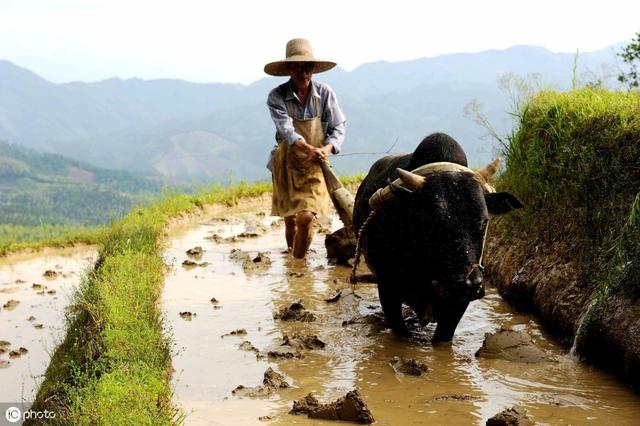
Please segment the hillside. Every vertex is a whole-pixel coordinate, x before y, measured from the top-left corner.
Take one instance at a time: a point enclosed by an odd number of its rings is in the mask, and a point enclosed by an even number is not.
[[[127,172],[103,169],[58,155],[40,153],[31,149],[0,142],[0,224],[8,224],[34,226],[45,224],[70,225],[94,225],[106,223],[127,213],[133,205],[147,201],[161,190],[162,184]]]
[[[94,83],[53,84],[7,61],[0,61],[0,138],[10,142],[58,153],[102,167],[122,168],[147,174],[158,174],[186,181],[221,181],[269,178],[264,163],[273,141],[273,127],[265,107],[266,93],[285,79],[265,78],[247,86],[235,84],[197,84],[179,80],[111,79]],[[479,164],[489,159],[493,147],[480,139],[484,131],[463,115],[464,106],[475,99],[484,105],[485,113],[501,132],[511,128],[504,95],[499,91],[497,81],[506,71],[524,76],[530,73],[539,73],[545,83],[562,91],[571,85],[574,53],[554,53],[539,47],[515,46],[509,49],[463,54],[453,54],[396,63],[383,62],[364,64],[350,73],[338,68],[315,78],[334,87],[347,118],[347,138],[343,154],[374,153],[367,155],[349,155],[333,160],[336,167],[342,174],[366,170],[372,162],[397,141],[393,151],[410,151],[423,136],[434,131],[445,131],[460,141],[472,162]],[[612,48],[580,55],[577,77],[585,81],[606,73],[601,66],[615,62]]]

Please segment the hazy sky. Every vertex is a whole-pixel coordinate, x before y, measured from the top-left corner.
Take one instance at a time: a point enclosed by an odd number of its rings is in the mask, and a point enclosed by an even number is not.
[[[539,45],[556,52],[592,51],[620,42],[628,42],[640,28],[640,1],[568,1],[556,0],[502,1],[490,0],[429,2],[416,0],[360,1],[336,0],[309,1],[185,0],[0,0],[0,59],[8,59],[56,82],[76,80],[93,81],[110,77],[177,78],[200,82],[252,82],[264,76],[262,69],[265,63],[283,58],[286,40],[296,37],[310,38],[317,57],[337,61],[341,67],[350,70],[365,62],[407,60],[449,53],[502,49],[518,44]]]

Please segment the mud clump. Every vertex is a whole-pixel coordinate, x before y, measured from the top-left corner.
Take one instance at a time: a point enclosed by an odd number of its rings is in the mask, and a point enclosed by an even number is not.
[[[230,260],[238,261],[242,262],[250,258],[249,254],[240,249],[232,249],[229,255]]]
[[[333,260],[337,264],[349,266],[349,259],[354,258],[356,249],[356,238],[354,232],[346,228],[342,228],[332,233],[325,236],[325,247],[327,251],[327,257]]]
[[[267,358],[286,359],[301,359],[305,357],[300,351],[289,346],[282,345],[278,345],[265,350]]]
[[[260,351],[249,341],[245,340],[238,345],[238,347],[240,350],[253,352],[257,354],[259,354]]]
[[[342,326],[345,327],[351,325],[359,324],[370,325],[375,326],[381,329],[385,328],[384,327],[384,317],[382,313],[373,313],[369,314],[363,315],[358,314],[350,319],[342,322]]]
[[[334,295],[323,300],[328,303],[335,303],[339,301],[346,303],[354,303],[358,304],[362,297],[358,295],[350,288],[344,288],[337,291]]]
[[[197,316],[197,314],[189,311],[182,311],[184,312],[179,312],[179,315],[183,320],[190,321]]]
[[[286,345],[299,350],[304,349],[309,350],[322,349],[327,345],[315,335],[301,335],[295,334],[290,337],[286,335],[283,336],[283,341],[282,345]]]
[[[247,333],[246,329],[242,328],[243,329],[238,329],[222,335],[221,337],[223,338],[229,336],[236,336],[247,335]]]
[[[237,386],[232,392],[233,395],[239,396],[258,397],[267,396],[279,390],[291,387],[282,375],[276,372],[270,367],[264,373],[262,385],[254,387],[246,387],[242,385]]]
[[[28,352],[27,348],[21,347],[17,350],[13,350],[9,352],[9,357],[10,359],[14,359],[22,356],[27,354]]]
[[[267,357],[272,358],[282,358],[286,359],[295,358],[305,358],[301,351],[306,350],[313,350],[322,349],[327,345],[315,335],[303,335],[295,334],[290,337],[286,335],[276,341],[277,342],[265,350]]]
[[[0,354],[3,354],[7,352],[9,347],[11,346],[11,343],[7,341],[1,340],[0,343]]]
[[[302,400],[294,401],[292,410],[289,412],[292,414],[307,414],[309,418],[328,420],[338,420],[354,422],[364,424],[370,424],[374,422],[374,418],[357,390],[354,390],[349,392],[343,397],[329,404],[320,404],[316,398],[311,394],[305,396]]]
[[[244,272],[251,272],[258,271],[267,267],[271,266],[271,260],[267,252],[259,252],[256,257],[252,258],[248,258],[243,261],[242,265]]]
[[[188,256],[193,257],[199,259],[202,257],[204,251],[201,246],[197,246],[187,250],[186,253]]]
[[[194,268],[197,267],[205,267],[209,265],[209,262],[201,262],[199,263],[189,259],[187,259],[182,262],[182,266],[188,269]]]
[[[552,361],[533,341],[529,334],[523,331],[516,331],[502,329],[494,333],[486,333],[484,342],[482,347],[476,352],[475,356],[490,359],[501,359],[518,362],[529,363],[539,363]]]
[[[11,299],[4,304],[3,303],[3,308],[9,311],[13,310],[14,309],[18,306],[20,302],[19,301],[14,299]]]
[[[400,357],[395,356],[391,359],[389,363],[396,373],[400,373],[404,375],[407,375],[419,377],[426,375],[429,370],[428,366],[413,359],[407,359]]]
[[[528,417],[526,412],[523,408],[518,406],[514,406],[499,413],[487,420],[486,426],[535,426],[532,420]]]
[[[289,388],[290,384],[285,380],[284,376],[276,372],[271,368],[269,367],[264,374],[263,382],[263,386],[275,389]]]
[[[289,414],[308,414],[313,411],[317,410],[321,405],[317,399],[310,393],[301,399],[293,401],[293,407]]]
[[[32,285],[32,289],[37,290],[42,290],[46,288],[46,286],[41,285],[43,284],[33,283]]]
[[[271,259],[268,252],[259,252],[255,257],[251,257],[250,254],[240,249],[232,249],[229,256],[231,260],[237,261],[242,263],[242,267],[245,272],[255,272],[271,266]]]
[[[223,241],[223,237],[221,236],[217,233],[213,233],[210,235],[205,237],[204,239],[207,240],[212,241],[216,243],[219,243]]]
[[[261,236],[266,230],[257,224],[255,223],[245,223],[245,230],[241,233],[236,236],[239,238],[257,238]]]
[[[307,322],[311,322],[315,320],[315,316],[311,313],[307,311],[300,301],[292,303],[289,307],[283,307],[273,315],[274,319],[278,319],[284,321],[292,321]]]
[[[256,257],[255,257],[251,260],[253,264],[270,265],[271,263],[271,259],[269,255],[269,252],[259,252]]]
[[[342,295],[342,290],[338,290],[334,295],[324,299],[326,303],[334,303],[338,301]]]
[[[46,270],[43,274],[44,277],[48,279],[54,279],[58,278],[59,274],[59,272],[52,270]]]
[[[220,304],[219,300],[214,297],[213,296],[210,300],[210,302],[212,305],[214,309],[220,309],[222,306]]]

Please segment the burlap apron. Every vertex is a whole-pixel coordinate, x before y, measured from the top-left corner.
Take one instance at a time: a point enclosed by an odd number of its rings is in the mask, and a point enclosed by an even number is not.
[[[272,178],[273,180],[272,215],[284,217],[290,216],[302,211],[309,211],[319,215],[327,215],[330,199],[321,168],[317,162],[309,160],[306,155],[298,148],[283,141],[279,141],[275,154]],[[293,118],[293,124],[297,133],[303,137],[306,142],[315,147],[321,148],[324,144],[325,135],[323,131],[320,115],[320,107],[318,98],[314,98],[316,102],[316,117],[305,119],[299,119]]]

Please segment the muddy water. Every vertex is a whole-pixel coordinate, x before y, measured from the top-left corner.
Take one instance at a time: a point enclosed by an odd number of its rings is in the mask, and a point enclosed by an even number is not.
[[[433,328],[413,332],[411,339],[402,339],[381,328],[371,314],[381,312],[375,286],[359,284],[354,290],[360,298],[348,295],[331,304],[324,301],[338,290],[352,288],[347,284],[348,268],[328,265],[324,258],[323,237],[316,237],[308,260],[298,261],[283,253],[283,226],[269,226],[264,236],[219,243],[204,238],[215,232],[223,237],[242,232],[245,220],[256,221],[252,214],[239,214],[232,217],[202,220],[200,225],[176,235],[165,253],[167,262],[173,265],[166,279],[163,302],[169,328],[175,342],[173,361],[175,400],[186,411],[186,424],[242,425],[249,424],[336,424],[288,414],[293,401],[311,392],[323,402],[330,402],[357,386],[378,424],[394,425],[443,424],[459,425],[482,424],[499,411],[517,404],[524,407],[537,424],[562,425],[600,424],[633,425],[640,419],[640,398],[612,376],[584,365],[570,357],[567,351],[548,337],[532,317],[514,313],[491,288],[484,299],[472,303],[460,324],[452,343],[433,346],[429,341]],[[475,353],[482,345],[484,334],[502,328],[527,331],[553,361],[527,364],[497,359],[476,358]],[[255,353],[239,349],[240,342],[248,341],[261,352],[266,352],[285,334],[290,336],[296,333],[317,336],[327,344],[324,349],[302,350],[302,359],[278,359],[257,357]],[[264,371],[270,366],[285,375],[292,387],[263,398],[235,397],[231,391],[239,385],[254,386],[261,384]],[[317,318],[311,322],[286,322],[273,319],[273,312],[298,300]],[[269,250],[272,263],[262,269],[245,271],[241,263],[229,257],[235,247],[254,255]],[[395,356],[411,358],[428,365],[431,370],[423,377],[405,376],[394,371],[388,362]],[[187,258],[185,250],[200,245],[205,251],[200,261],[210,264],[187,269],[180,264]],[[245,329],[248,334],[222,336],[236,329]],[[179,316],[186,310],[196,315]],[[210,303],[212,296],[219,304]]]
[[[29,255],[14,255],[0,259],[0,340],[10,344],[0,346],[0,396],[0,402],[32,402],[55,347],[65,336],[65,310],[85,270],[93,264],[97,255],[94,248],[83,248],[51,250],[45,253],[37,253]],[[52,271],[47,276],[43,275],[47,271]]]

